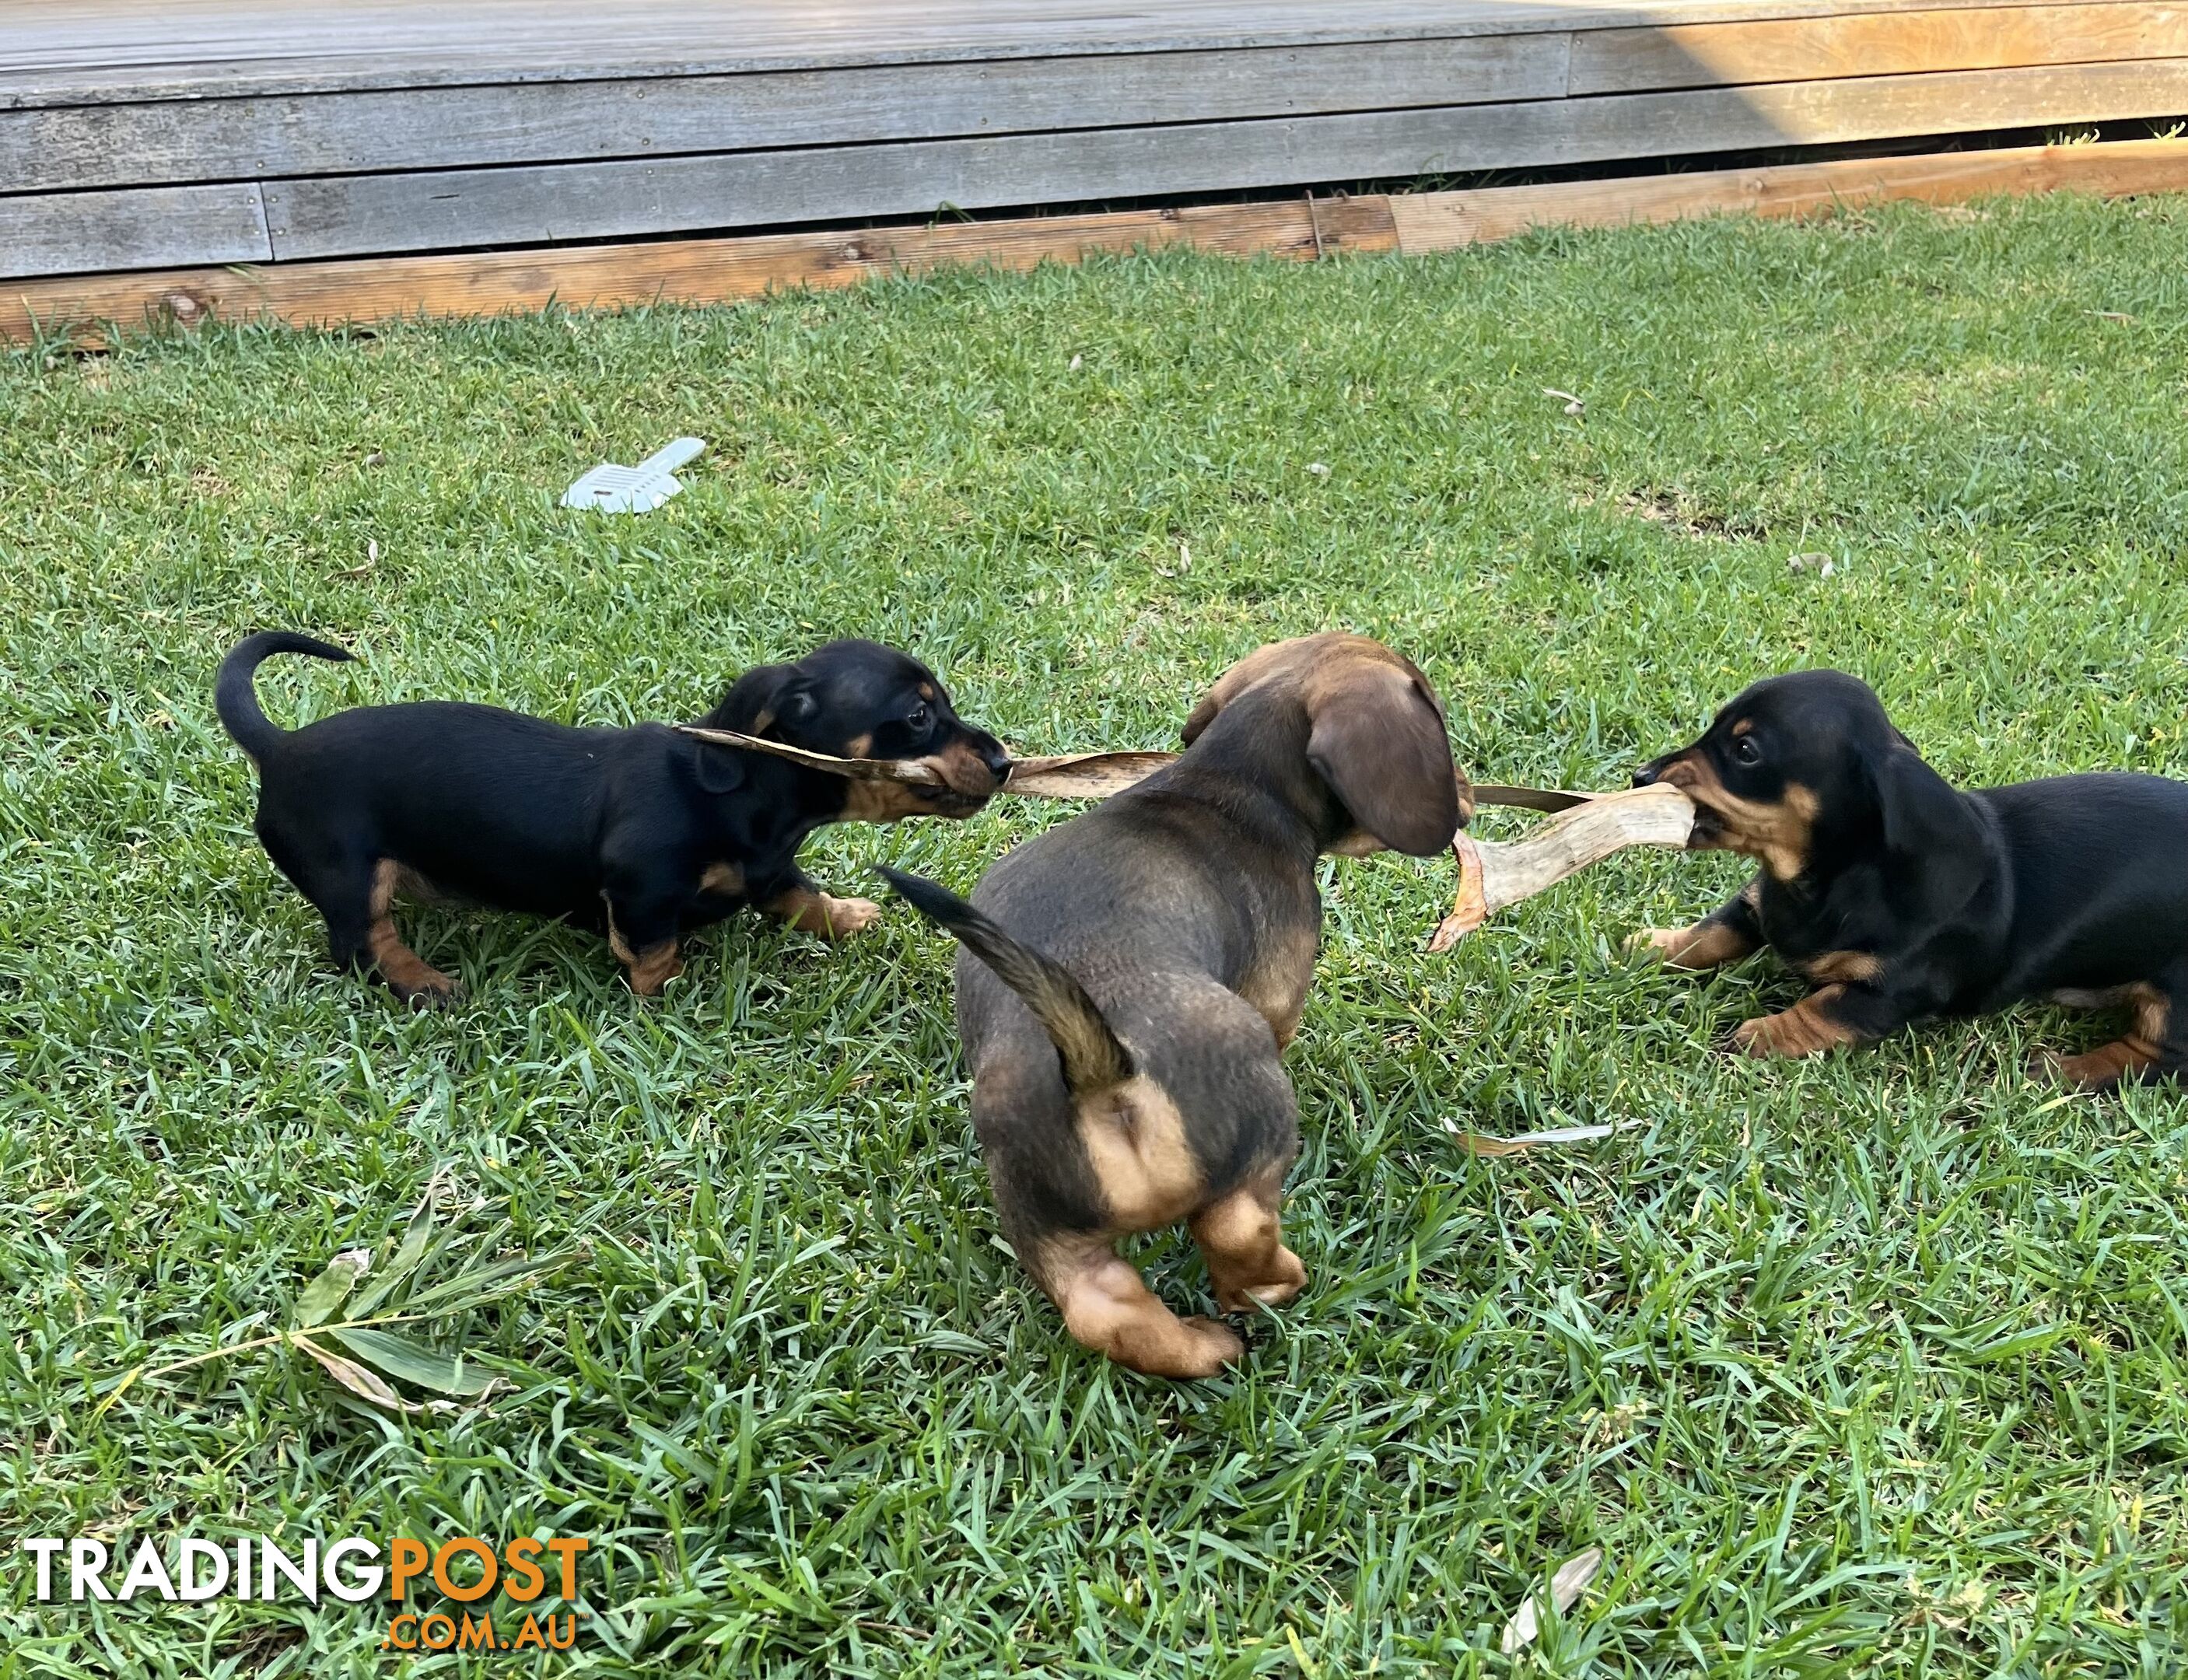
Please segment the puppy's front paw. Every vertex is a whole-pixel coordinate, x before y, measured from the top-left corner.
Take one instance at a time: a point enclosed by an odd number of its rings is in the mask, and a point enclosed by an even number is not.
[[[461,1000],[461,986],[454,978],[420,963],[416,972],[407,973],[400,982],[390,978],[389,989],[399,1001],[413,1010],[430,1010],[452,1006]]]
[[[1308,1277],[1303,1263],[1295,1253],[1280,1246],[1270,1263],[1268,1275],[1262,1278],[1227,1280],[1228,1287],[1218,1292],[1218,1305],[1227,1313],[1249,1313],[1265,1306],[1279,1306],[1294,1299],[1304,1288]]]
[[[848,938],[873,926],[883,916],[882,906],[871,900],[855,898],[837,898],[802,886],[785,892],[769,902],[765,909],[795,928],[835,941]]]
[[[1732,1047],[1740,1055],[1761,1058],[1798,1058],[1815,1055],[1854,1040],[1854,1033],[1830,1018],[1819,1004],[1819,993],[1783,1012],[1743,1022],[1732,1033]]]
[[[1624,950],[1634,955],[1669,960],[1673,953],[1693,943],[1692,929],[1652,928],[1640,930],[1628,936],[1623,944]]]
[[[1187,1343],[1174,1369],[1164,1373],[1188,1379],[1214,1377],[1226,1366],[1243,1357],[1246,1344],[1237,1333],[1216,1319],[1198,1316],[1179,1321]]]
[[[838,898],[821,894],[808,920],[799,924],[830,940],[842,940],[870,928],[882,919],[884,910],[877,902],[860,898]]]

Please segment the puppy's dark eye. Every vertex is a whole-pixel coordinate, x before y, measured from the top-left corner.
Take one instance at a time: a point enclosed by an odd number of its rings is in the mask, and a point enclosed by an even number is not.
[[[924,702],[916,704],[905,720],[906,727],[915,731],[922,731],[928,728],[932,719],[932,709]]]
[[[1759,763],[1762,756],[1759,747],[1751,736],[1740,737],[1734,742],[1732,749],[1733,756],[1739,764],[1751,766]]]

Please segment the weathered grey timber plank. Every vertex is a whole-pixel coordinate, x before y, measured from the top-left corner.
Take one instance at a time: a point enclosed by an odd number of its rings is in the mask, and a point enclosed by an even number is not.
[[[273,256],[260,189],[252,183],[154,187],[114,191],[0,197],[0,275],[11,278],[194,264],[266,262]]]
[[[268,226],[276,256],[286,259],[534,243],[675,231],[926,213],[943,206],[978,208],[1601,161],[2175,113],[2188,109],[2188,60],[1918,75],[1457,108],[659,160],[267,182]]]
[[[1569,93],[1583,95],[1695,86],[1751,84],[1843,77],[2188,56],[2188,5],[2151,0],[2076,0],[2076,3],[2012,5],[1962,9],[1593,31],[1575,38]]]
[[[279,92],[710,73],[871,64],[1296,45],[1946,8],[1997,0],[748,0],[707,5],[673,0],[77,0],[42,6],[16,1],[0,37],[0,108]]]
[[[514,84],[0,110],[0,189],[20,190],[625,157],[1257,117],[1554,98],[1565,93],[1570,36],[1552,34],[1235,51],[877,66],[716,76]]]

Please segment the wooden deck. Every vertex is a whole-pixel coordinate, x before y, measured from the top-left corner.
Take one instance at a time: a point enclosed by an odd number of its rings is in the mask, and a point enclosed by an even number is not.
[[[1943,0],[1701,0],[1613,6],[1593,0],[747,0],[734,5],[524,0],[83,0],[64,6],[0,0],[0,275],[7,278],[523,247],[1343,183],[1723,152],[2188,113],[2188,5],[2121,0],[2003,5]]]

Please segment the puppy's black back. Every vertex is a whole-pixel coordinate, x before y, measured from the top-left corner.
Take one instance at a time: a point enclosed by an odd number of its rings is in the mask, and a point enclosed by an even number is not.
[[[2188,960],[2188,784],[2146,774],[2100,773],[2050,778],[1974,792],[1970,796],[1994,813],[2005,843],[2012,882],[2010,962],[1993,993],[1997,1003],[2054,989],[2106,987],[2151,978]]]
[[[287,834],[336,833],[370,856],[396,856],[443,891],[513,910],[558,915],[589,907],[601,889],[595,859],[601,813],[612,770],[626,762],[632,730],[577,729],[490,707],[451,701],[347,710],[282,736],[261,757],[261,824]],[[670,730],[646,726],[666,740]]]

